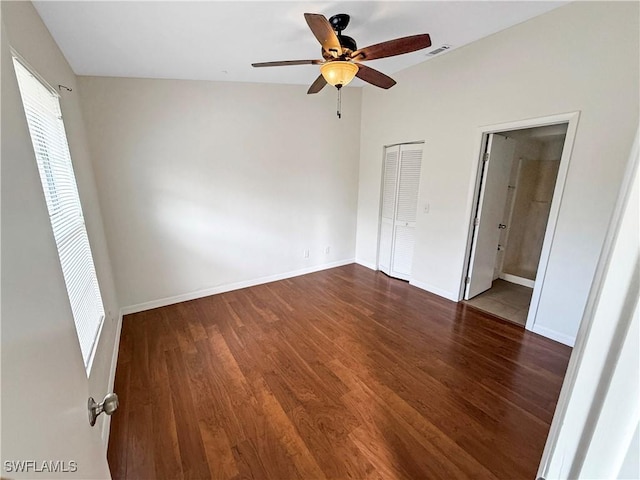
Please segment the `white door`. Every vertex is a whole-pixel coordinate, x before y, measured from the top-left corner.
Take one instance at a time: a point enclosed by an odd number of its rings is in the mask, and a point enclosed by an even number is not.
[[[467,285],[464,298],[469,299],[491,288],[494,275],[501,229],[499,227],[503,218],[507,196],[511,166],[515,150],[516,141],[497,134],[490,134],[487,149],[484,161],[478,208],[476,215]]]
[[[388,275],[406,280],[410,280],[415,240],[415,232],[418,196],[423,146],[419,144],[405,144],[400,146],[388,147],[385,154],[381,227],[380,236],[380,253],[379,268]]]
[[[99,427],[90,427],[87,414],[88,381],[45,202],[31,142],[16,80],[3,27],[1,44],[2,52],[2,189],[1,242],[2,350],[1,457],[0,478],[110,478],[104,447],[101,441]]]

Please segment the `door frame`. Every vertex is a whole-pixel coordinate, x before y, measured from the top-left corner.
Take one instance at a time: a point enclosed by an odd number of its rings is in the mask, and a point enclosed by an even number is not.
[[[463,299],[469,267],[474,229],[474,220],[477,212],[482,176],[483,157],[485,153],[488,136],[494,133],[562,124],[567,124],[567,130],[554,190],[538,268],[525,328],[533,331],[543,289],[560,210],[580,115],[580,111],[571,112],[478,127],[475,157],[472,167],[471,177],[475,177],[475,181],[471,183],[468,195],[467,206],[469,219],[465,255],[458,295],[458,301]],[[552,338],[566,344],[568,339]]]
[[[375,262],[375,270],[380,272],[380,246],[382,222],[382,214],[383,202],[382,202],[384,191],[384,165],[386,154],[386,148],[404,145],[423,144],[423,160],[424,158],[424,148],[425,140],[417,140],[415,141],[399,142],[388,144],[384,144],[382,147],[382,152],[380,169],[381,173],[380,181],[379,198],[378,226],[377,231],[376,259]],[[398,160],[400,162],[400,156]]]

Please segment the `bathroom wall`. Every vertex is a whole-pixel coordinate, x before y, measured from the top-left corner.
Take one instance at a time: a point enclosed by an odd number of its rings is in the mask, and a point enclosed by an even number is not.
[[[564,141],[564,136],[547,141],[537,140],[526,140],[528,144],[538,145],[539,154],[532,156],[515,154],[514,165],[517,170],[517,174],[514,193],[514,201],[502,272],[531,280],[535,279],[547,224]],[[527,150],[531,152],[535,150],[529,146]]]

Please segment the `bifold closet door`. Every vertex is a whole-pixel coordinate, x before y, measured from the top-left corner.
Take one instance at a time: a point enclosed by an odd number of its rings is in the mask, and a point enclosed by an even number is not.
[[[380,270],[394,277],[409,280],[411,275],[411,270],[415,240],[415,231],[418,195],[423,147],[422,144],[406,144],[387,148],[385,154],[381,223],[380,230],[380,243],[379,266]]]

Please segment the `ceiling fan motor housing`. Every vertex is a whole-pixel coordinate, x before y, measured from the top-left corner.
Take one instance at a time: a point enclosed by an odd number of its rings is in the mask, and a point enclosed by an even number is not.
[[[351,52],[356,51],[357,49],[357,45],[355,40],[351,37],[343,35],[339,35],[338,38],[343,50],[347,50]]]
[[[350,53],[357,50],[357,45],[355,40],[351,37],[344,35],[341,33],[348,25],[351,17],[347,14],[336,14],[329,19],[332,28],[336,33],[338,39],[343,51],[341,56],[337,58],[346,59],[350,54]],[[323,48],[322,55],[325,60],[332,60],[336,59],[336,52],[326,51]]]
[[[351,53],[357,50],[357,45],[355,40],[351,37],[344,35],[338,35],[338,39],[343,50],[342,55],[337,58],[347,59]],[[332,60],[336,59],[336,56],[330,52],[322,49],[322,55],[325,60]]]

